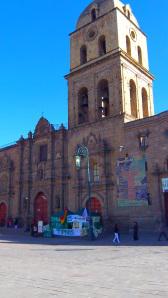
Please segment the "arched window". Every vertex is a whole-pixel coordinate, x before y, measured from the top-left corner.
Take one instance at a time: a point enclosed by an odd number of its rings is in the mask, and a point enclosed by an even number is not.
[[[106,80],[101,80],[98,85],[98,104],[99,114],[99,118],[104,118],[108,116],[109,116],[109,92],[108,81]]]
[[[92,22],[96,20],[96,9],[92,9],[91,14],[91,20]]]
[[[143,113],[143,117],[148,117],[149,116],[148,107],[148,97],[147,92],[145,88],[142,88],[142,105]]]
[[[93,180],[95,183],[99,182],[100,178],[99,173],[99,167],[97,162],[94,162],[93,165]]]
[[[138,48],[138,61],[142,66],[142,51],[140,46],[138,46],[137,50]]]
[[[130,11],[128,9],[127,14],[127,16],[130,21]]]
[[[127,35],[126,38],[126,48],[127,54],[131,56],[131,42],[129,37]]]
[[[131,115],[135,117],[136,119],[137,117],[137,103],[136,90],[136,86],[134,81],[132,80],[130,80],[130,99],[131,111]]]
[[[96,160],[92,160],[90,161],[91,171],[91,178],[93,182],[94,183],[98,183],[100,179],[99,168],[99,166]]]
[[[81,64],[85,64],[87,61],[87,49],[85,45],[83,45],[80,49],[80,62]]]
[[[98,42],[99,50],[99,55],[101,56],[106,54],[106,40],[104,34],[102,37],[101,35]]]
[[[87,87],[86,89],[85,87],[81,89],[78,94],[78,124],[80,124],[84,123],[88,121],[88,92]]]

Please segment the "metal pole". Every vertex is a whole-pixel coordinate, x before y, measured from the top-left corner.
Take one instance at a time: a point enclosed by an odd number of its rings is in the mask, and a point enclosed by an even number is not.
[[[90,170],[89,155],[88,149],[86,147],[87,151],[87,165],[88,181],[88,198],[89,214],[89,236],[90,240],[93,240],[93,234],[92,225],[91,210],[91,181]]]
[[[88,207],[89,215],[89,234],[90,240],[93,240],[93,231],[92,227],[91,210],[91,179],[90,170],[89,155],[89,151],[87,147],[83,145],[78,146],[77,155],[83,157],[87,159],[87,171],[88,187],[88,205],[89,209]]]

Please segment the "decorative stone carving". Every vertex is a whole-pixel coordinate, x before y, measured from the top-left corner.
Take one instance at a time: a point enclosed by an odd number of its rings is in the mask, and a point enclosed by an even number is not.
[[[10,165],[10,160],[8,156],[6,154],[4,157],[0,159],[0,172],[4,171],[8,169]]]
[[[85,39],[88,41],[92,41],[97,37],[98,31],[96,26],[94,25],[95,26],[91,26],[88,30],[85,36]]]
[[[41,117],[35,129],[35,131],[34,136],[37,137],[42,136],[54,130],[53,125],[50,124],[48,120],[43,117]]]
[[[1,176],[0,179],[0,194],[7,193],[8,191],[8,177],[6,176]]]

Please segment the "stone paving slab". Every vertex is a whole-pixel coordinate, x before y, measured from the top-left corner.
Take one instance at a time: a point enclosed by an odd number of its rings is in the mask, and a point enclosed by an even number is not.
[[[27,235],[21,235],[17,234],[13,235],[2,234],[0,237],[0,298],[42,298],[57,297],[68,298],[72,297],[79,298],[120,297],[127,298],[137,297],[141,298],[146,297],[168,297],[168,258],[167,247],[168,243],[165,241],[158,242],[156,236],[158,235],[144,235],[137,245],[134,243],[129,235],[122,235],[122,245],[113,245],[111,239],[110,235],[105,238],[98,241],[93,241],[62,238],[49,239],[37,238],[35,239]]]

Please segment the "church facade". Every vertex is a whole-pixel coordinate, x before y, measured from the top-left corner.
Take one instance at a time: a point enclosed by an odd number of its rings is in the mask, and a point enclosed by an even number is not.
[[[70,34],[71,54],[70,73],[65,77],[68,82],[68,130],[62,124],[58,130],[42,116],[36,127],[34,133],[30,132],[26,138],[21,137],[16,144],[0,150],[0,225],[6,224],[8,218],[38,219],[48,222],[50,215],[61,209],[67,208],[73,211],[86,207],[93,211],[101,214],[105,223],[117,222],[124,228],[128,228],[133,221],[138,221],[144,229],[152,228],[158,219],[168,220],[168,110],[155,116],[154,112],[152,83],[153,77],[149,70],[148,60],[147,41],[146,35],[142,31],[129,5],[125,5],[118,0],[94,0],[81,14],[77,22],[76,30]],[[87,149],[87,158],[82,158],[80,170],[76,168],[75,157],[78,149],[81,145]],[[89,161],[89,178],[88,175],[88,159]]]

